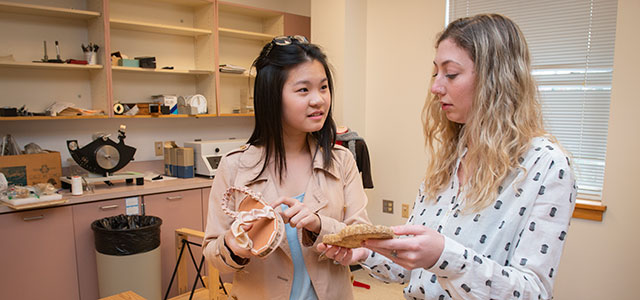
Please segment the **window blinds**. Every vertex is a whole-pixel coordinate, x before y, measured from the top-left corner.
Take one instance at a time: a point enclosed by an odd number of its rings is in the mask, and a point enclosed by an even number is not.
[[[546,129],[552,133],[573,156],[579,194],[579,198],[601,200],[604,173],[613,63],[617,8],[617,0],[536,0],[449,0],[447,6],[448,12],[447,23],[458,18],[483,13],[499,13],[509,17],[517,23],[526,37],[532,57],[533,74],[538,83]]]

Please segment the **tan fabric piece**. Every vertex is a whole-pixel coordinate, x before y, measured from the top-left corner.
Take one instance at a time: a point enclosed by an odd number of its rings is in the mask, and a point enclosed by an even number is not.
[[[333,245],[348,248],[354,248],[361,247],[362,241],[369,239],[390,239],[395,237],[393,230],[389,227],[382,225],[358,224],[352,224],[342,229],[339,233],[324,235],[322,240],[324,244]]]

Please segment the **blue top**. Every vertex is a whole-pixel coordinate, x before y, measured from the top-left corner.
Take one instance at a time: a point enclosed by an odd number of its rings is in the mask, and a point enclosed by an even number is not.
[[[297,229],[286,223],[285,230],[294,266],[294,276],[289,299],[299,299],[318,300],[317,296],[312,284],[304,262],[300,243],[298,239]],[[305,194],[304,193],[294,198],[302,202]],[[288,206],[282,203],[282,209],[284,210],[288,208]]]

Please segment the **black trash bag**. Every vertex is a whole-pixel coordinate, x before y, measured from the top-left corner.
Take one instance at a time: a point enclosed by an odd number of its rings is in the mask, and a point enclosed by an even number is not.
[[[121,215],[114,216],[96,220],[91,224],[95,239],[95,247],[97,251],[103,254],[119,256],[123,256],[146,252],[157,248],[160,244],[160,226],[163,220],[158,217],[152,216],[128,215],[121,214]]]

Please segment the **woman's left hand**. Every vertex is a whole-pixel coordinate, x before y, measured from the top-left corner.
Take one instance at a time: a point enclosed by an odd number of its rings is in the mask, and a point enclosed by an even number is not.
[[[434,230],[424,226],[418,225],[404,225],[392,227],[396,235],[409,235],[409,237],[383,240],[378,240],[372,239],[364,241],[363,246],[387,257],[397,264],[409,270],[420,268],[428,269],[432,267],[438,260],[444,248],[444,236]]]
[[[282,204],[286,204],[289,208],[282,211],[281,214],[285,223],[289,223],[293,227],[301,229],[304,228],[315,233],[319,233],[321,228],[321,222],[319,216],[313,212],[303,203],[293,198],[285,197],[281,197],[273,203],[273,207],[276,208]]]

